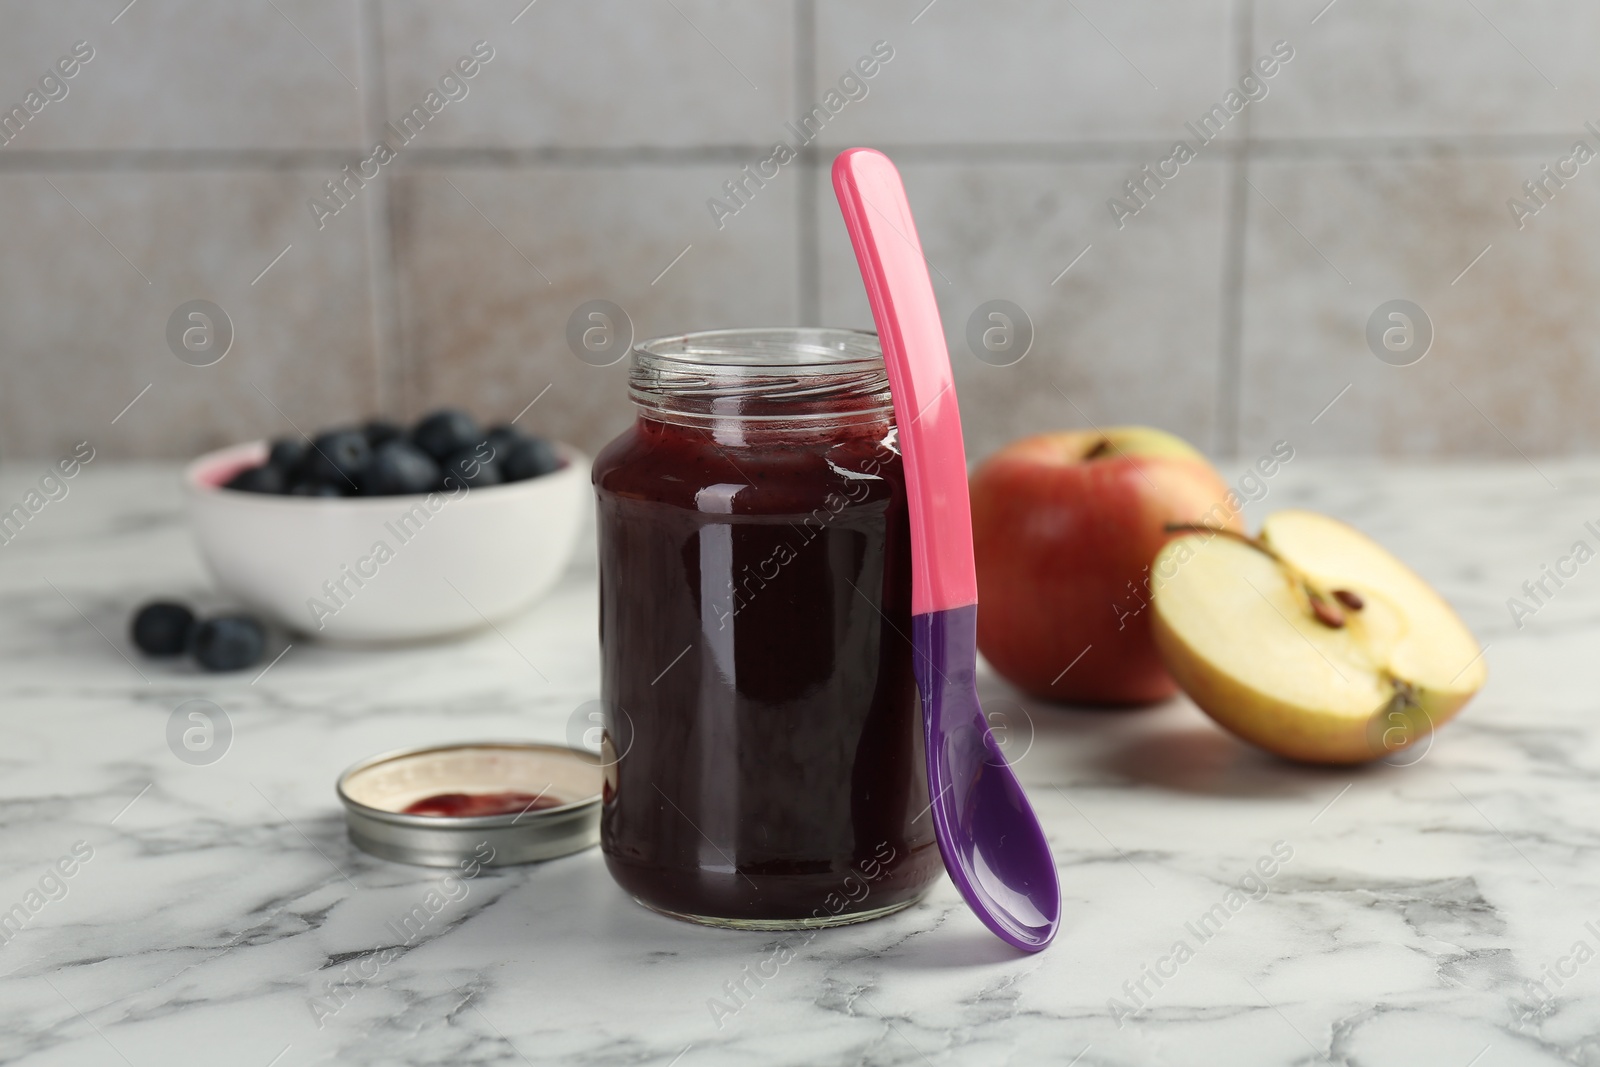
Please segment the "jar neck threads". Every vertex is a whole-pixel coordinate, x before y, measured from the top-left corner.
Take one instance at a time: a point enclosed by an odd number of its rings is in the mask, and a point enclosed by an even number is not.
[[[886,370],[876,334],[844,329],[780,327],[710,331],[644,341],[634,347],[629,372],[630,396],[645,419],[708,429],[718,438],[736,443],[768,437],[792,438],[869,432],[892,425],[893,410]]]

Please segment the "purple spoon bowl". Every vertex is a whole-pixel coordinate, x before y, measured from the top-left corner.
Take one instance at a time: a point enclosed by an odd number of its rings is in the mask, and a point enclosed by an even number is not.
[[[930,792],[936,789],[931,808],[937,836],[949,875],[980,919],[998,936],[1015,947],[1034,952],[1049,944],[1060,922],[1060,890],[1048,843],[1022,788],[991,733],[976,690],[976,604],[913,616],[914,670],[922,700]]]

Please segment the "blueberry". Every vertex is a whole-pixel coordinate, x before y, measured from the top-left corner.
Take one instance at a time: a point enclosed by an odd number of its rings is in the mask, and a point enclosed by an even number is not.
[[[147,655],[157,657],[170,657],[183,653],[188,646],[195,619],[188,606],[170,601],[153,601],[141,607],[132,619],[131,636],[136,646]]]
[[[306,442],[302,439],[281,438],[272,442],[267,463],[288,476],[303,462],[307,452]]]
[[[287,492],[292,496],[320,498],[342,498],[347,494],[337,485],[305,481],[292,484]]]
[[[483,436],[470,416],[458,410],[450,409],[441,409],[422,419],[412,431],[411,438],[414,443],[435,460],[441,462],[464,449],[468,449],[482,441]]]
[[[502,472],[506,481],[519,481],[544,475],[560,468],[563,464],[560,455],[552,443],[540,438],[524,438],[516,443],[501,460]]]
[[[512,447],[519,441],[524,439],[522,434],[511,425],[502,425],[491,428],[486,434],[483,442],[492,450],[488,456],[500,464],[503,464]]]
[[[281,494],[286,491],[284,472],[271,464],[242,470],[225,483],[225,488],[248,492],[274,494]]]
[[[383,496],[427,493],[435,488],[440,479],[440,468],[428,455],[412,444],[403,440],[392,440],[377,449],[363,476],[362,489],[368,495]]]
[[[343,429],[320,433],[313,439],[311,450],[300,473],[303,480],[341,486],[346,489],[353,489],[370,459],[371,451],[364,434],[361,430]]]
[[[260,661],[265,651],[265,632],[261,623],[249,615],[231,615],[212,618],[199,624],[193,632],[192,649],[195,658],[200,665],[209,671],[228,671],[245,669]]]
[[[394,423],[381,419],[372,419],[364,425],[363,432],[370,447],[374,450],[391,441],[403,438],[405,434],[403,429]]]
[[[470,488],[480,488],[500,484],[503,480],[499,465],[492,459],[487,459],[487,449],[480,453],[477,449],[469,447],[454,453],[442,464],[443,476],[440,486],[447,491],[453,491],[463,484]]]

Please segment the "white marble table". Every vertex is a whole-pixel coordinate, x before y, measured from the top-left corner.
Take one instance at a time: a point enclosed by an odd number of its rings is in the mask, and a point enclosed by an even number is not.
[[[0,949],[0,1063],[117,1065],[488,1064],[1215,1064],[1508,1065],[1600,1062],[1600,868],[1595,776],[1600,770],[1600,562],[1586,566],[1518,630],[1505,602],[1600,520],[1600,464],[1539,463],[1558,490],[1527,464],[1424,468],[1291,464],[1256,509],[1312,505],[1359,523],[1436,581],[1489,648],[1490,685],[1415,765],[1322,771],[1283,764],[1240,746],[1183,701],[1136,714],[1085,713],[1028,705],[1037,736],[1018,764],[1054,845],[1066,898],[1064,931],[1046,954],[1019,957],[986,933],[945,881],[922,904],[892,918],[795,941],[797,956],[717,1024],[709,1002],[770,958],[784,937],[703,930],[646,913],[611,884],[596,850],[536,867],[485,873],[386,967],[374,953],[397,942],[385,926],[421,900],[439,874],[376,860],[349,846],[332,789],[337,772],[359,757],[397,746],[475,737],[563,738],[571,711],[596,695],[595,601],[589,548],[546,603],[511,626],[447,646],[361,653],[298,644],[265,675],[207,676],[138,660],[123,637],[129,608],[155,593],[212,596],[181,520],[173,469],[96,462],[0,553],[0,910],[25,901],[63,857],[74,873]],[[225,759],[189,767],[170,753],[163,733],[172,708],[194,697],[223,706],[236,732]],[[1277,844],[1293,856],[1203,941],[1191,927]],[[44,464],[10,463],[0,473],[0,509],[17,500]],[[347,990],[331,1018],[313,1005],[338,980]],[[1015,695],[991,678],[984,695],[998,707]],[[1112,998],[1140,1011],[1119,1021]]]

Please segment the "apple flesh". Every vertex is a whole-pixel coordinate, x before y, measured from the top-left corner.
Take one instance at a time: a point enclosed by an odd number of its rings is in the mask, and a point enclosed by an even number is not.
[[[1478,643],[1451,607],[1424,581],[1381,546],[1350,526],[1319,514],[1295,510],[1269,515],[1258,538],[1195,531],[1166,545],[1153,564],[1153,636],[1170,673],[1203,711],[1237,736],[1277,754],[1300,761],[1346,764],[1387,756],[1416,744],[1455,715],[1483,685],[1487,674]]]
[[[1227,485],[1199,452],[1175,435],[1140,426],[1060,432],[1019,439],[989,459],[972,475],[970,491],[980,608],[977,635],[979,648],[998,673],[1030,695],[1055,701],[1117,705],[1140,704],[1166,699],[1176,691],[1150,635],[1148,569],[1160,547],[1172,537],[1167,524],[1192,523],[1236,529],[1241,525]]]

